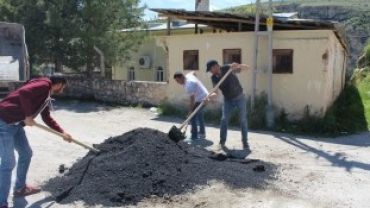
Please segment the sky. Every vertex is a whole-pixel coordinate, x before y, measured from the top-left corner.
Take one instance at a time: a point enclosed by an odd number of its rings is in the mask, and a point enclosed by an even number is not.
[[[160,8],[164,9],[168,8],[179,9],[184,9],[190,11],[194,11],[195,9],[195,0],[141,0],[140,5],[142,5],[146,4],[148,8]],[[251,3],[252,0],[209,0],[210,2],[210,11],[222,9],[235,6],[245,5]],[[145,19],[151,19],[156,17],[158,13],[147,10],[145,12]],[[252,1],[255,2],[255,0]]]

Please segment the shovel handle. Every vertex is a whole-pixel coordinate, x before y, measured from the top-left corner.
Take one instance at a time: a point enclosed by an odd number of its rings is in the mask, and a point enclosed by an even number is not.
[[[201,108],[202,106],[203,108],[204,102],[203,100],[200,105],[192,112],[179,128],[181,130],[192,118]],[[209,94],[211,95],[212,93],[216,92],[216,91],[219,87],[224,81],[231,72],[233,71],[231,67],[227,72],[216,85],[211,91]]]
[[[50,128],[45,126],[38,123],[35,123],[35,125],[33,125],[41,129],[54,134],[58,136],[63,138],[64,136],[63,134]],[[77,140],[73,139],[72,138],[72,142],[79,145],[96,153],[99,153],[100,151],[89,145]]]

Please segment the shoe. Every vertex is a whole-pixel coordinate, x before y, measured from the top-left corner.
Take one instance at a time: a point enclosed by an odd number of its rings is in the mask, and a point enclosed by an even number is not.
[[[215,149],[215,151],[222,151],[220,150],[226,151],[227,150],[227,146],[226,148],[225,144],[218,144]]]
[[[205,139],[206,137],[206,135],[204,134],[197,134],[199,135],[199,139]]]
[[[8,206],[0,206],[0,208],[8,208]]]
[[[17,190],[13,192],[13,196],[18,197],[32,195],[40,192],[41,190],[42,189],[36,186],[26,185],[26,186],[19,190]]]
[[[184,143],[192,144],[193,142],[198,140],[199,138],[188,137],[182,141],[186,142]]]
[[[248,144],[243,144],[243,150],[247,150],[250,151],[250,148]]]

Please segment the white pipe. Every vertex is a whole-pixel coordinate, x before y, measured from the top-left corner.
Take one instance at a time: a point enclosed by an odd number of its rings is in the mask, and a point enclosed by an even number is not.
[[[94,45],[94,49],[100,56],[100,64],[101,76],[104,77],[105,77],[105,59],[104,54],[99,48]]]

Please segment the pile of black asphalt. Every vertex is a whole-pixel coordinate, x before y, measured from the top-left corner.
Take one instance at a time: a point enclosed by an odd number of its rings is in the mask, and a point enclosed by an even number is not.
[[[207,186],[214,181],[220,182],[233,189],[244,189],[249,188],[264,189],[272,179],[276,170],[275,165],[261,161],[250,163],[233,162],[228,160],[221,161],[214,157],[213,153],[202,148],[182,142],[176,143],[170,140],[167,134],[157,130],[146,128],[139,128],[118,136],[109,138],[95,147],[100,150],[100,154],[89,153],[78,161],[60,176],[51,179],[45,183],[43,189],[51,193],[58,203],[64,204],[82,200],[87,205],[116,206],[133,205],[151,196],[173,196],[193,192],[201,186]],[[256,171],[256,167],[264,167],[264,171]]]

